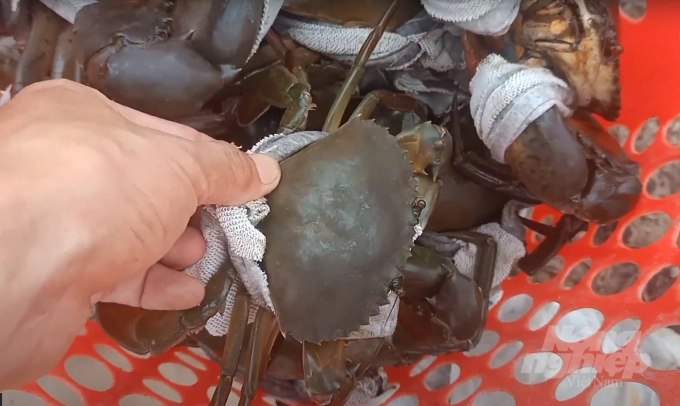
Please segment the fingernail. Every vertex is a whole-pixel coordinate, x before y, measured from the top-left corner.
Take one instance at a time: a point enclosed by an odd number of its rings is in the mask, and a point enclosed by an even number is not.
[[[270,156],[265,154],[254,154],[250,156],[255,163],[261,182],[265,185],[269,185],[275,182],[279,179],[280,175],[280,170],[278,162]]]

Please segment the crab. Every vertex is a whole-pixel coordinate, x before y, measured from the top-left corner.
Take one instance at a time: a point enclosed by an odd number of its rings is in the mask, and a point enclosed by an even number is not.
[[[238,0],[179,0],[175,2],[167,0],[103,0],[82,8],[77,14],[73,25],[75,46],[79,62],[83,69],[83,82],[122,104],[153,115],[169,119],[185,118],[197,114],[221,88],[235,79],[251,55],[257,40],[263,14],[264,1]]]
[[[311,87],[307,73],[306,68],[320,60],[320,55],[308,50],[294,46],[290,47],[271,29],[266,36],[268,47],[262,47],[254,57],[264,56],[267,51],[273,51],[274,59],[266,62],[255,59],[251,65],[244,68],[245,73],[235,85],[225,94],[238,96],[235,105],[235,117],[239,126],[244,127],[253,123],[261,117],[273,106],[285,110],[281,118],[277,132],[287,134],[306,127],[309,111],[315,107],[312,102]],[[257,69],[259,64],[265,64],[264,68]],[[243,89],[254,89],[254,91],[243,91]]]
[[[568,241],[587,228],[588,223],[607,224],[617,220],[632,210],[639,198],[642,190],[638,164],[630,159],[614,139],[592,115],[597,114],[607,120],[616,120],[620,111],[619,55],[622,49],[617,40],[616,27],[608,8],[597,0],[523,0],[512,35],[518,47],[518,61],[529,66],[547,68],[570,85],[576,96],[571,107],[575,113],[564,119],[555,106],[534,120],[505,151],[506,165],[490,164],[454,146],[454,162],[457,169],[472,179],[529,204],[545,203],[563,212],[566,219],[551,228],[523,219],[524,224],[547,237],[533,254],[529,254],[521,263],[523,270],[530,274],[535,272]],[[468,66],[473,76],[480,61],[489,54],[488,40],[465,30],[462,35]]]
[[[491,237],[475,232],[457,232],[453,236],[481,246],[473,280],[461,275],[450,260],[413,243],[416,226],[425,228],[440,187],[438,167],[447,164],[451,151],[450,134],[443,128],[426,121],[395,136],[369,119],[377,102],[368,102],[358,107],[347,122],[340,125],[350,94],[356,87],[368,59],[399,3],[395,0],[385,13],[360,52],[323,126],[328,135],[281,162],[281,181],[277,189],[266,197],[272,212],[257,226],[266,237],[268,245],[261,266],[267,275],[273,309],[260,307],[249,330],[248,322],[251,300],[246,290],[242,288],[236,296],[222,354],[222,374],[211,404],[225,404],[240,363],[245,374],[240,405],[248,405],[255,395],[260,377],[267,372],[269,355],[284,336],[301,344],[301,357],[303,376],[310,398],[319,404],[342,404],[352,390],[358,377],[370,366],[381,347],[382,339],[352,340],[346,339],[370,321],[389,300],[390,292],[402,296],[407,309],[403,323],[428,327],[429,335],[421,337],[411,331],[391,338],[393,346],[403,352],[402,361],[408,354],[423,353],[433,345],[433,351],[468,350],[479,341],[488,309],[488,300],[495,263],[495,246]],[[126,348],[137,353],[162,353],[201,328],[223,303],[236,275],[228,260],[209,282],[208,292],[201,306],[184,312],[156,312],[103,303],[97,305],[98,319],[104,330]],[[347,350],[352,341],[361,341],[362,357],[349,360]],[[378,95],[367,100],[392,100]],[[116,309],[124,309],[125,318]]]

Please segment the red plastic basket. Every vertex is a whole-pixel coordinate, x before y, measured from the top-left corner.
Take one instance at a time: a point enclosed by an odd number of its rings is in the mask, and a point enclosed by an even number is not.
[[[668,51],[680,38],[675,35],[680,15],[680,6],[673,1],[651,1],[644,17],[636,22],[622,15],[620,29],[625,51],[622,56],[623,110],[619,124],[627,127],[632,135],[623,143],[627,152],[641,163],[645,192],[637,208],[620,221],[610,238],[596,247],[597,227],[591,227],[585,235],[562,250],[563,266],[554,278],[538,283],[522,274],[503,283],[503,299],[490,311],[486,333],[479,348],[471,354],[454,354],[437,358],[427,357],[417,365],[389,370],[390,380],[401,385],[390,401],[399,398],[412,406],[453,404],[481,406],[544,405],[599,405],[615,400],[609,388],[624,385],[650,388],[647,394],[628,392],[631,405],[678,405],[680,389],[676,384],[680,371],[655,369],[644,364],[640,356],[640,346],[647,337],[661,327],[680,323],[680,296],[675,285],[655,300],[643,299],[646,285],[658,283],[661,273],[673,280],[679,272],[668,272],[680,253],[676,240],[680,230],[680,194],[654,198],[647,190],[650,179],[662,166],[680,159],[679,142],[666,137],[672,121],[680,111],[680,53]],[[178,349],[157,357],[140,358],[121,349],[92,322],[74,343],[63,362],[47,376],[16,391],[5,391],[5,399],[18,405],[137,405],[207,404],[219,372],[218,367],[198,351]],[[583,308],[601,316],[601,326],[579,342],[569,343],[560,340],[560,326],[565,315]],[[664,213],[669,225],[644,247],[634,248],[626,245],[626,229],[647,220],[652,212]],[[635,269],[639,269],[634,283],[624,283],[615,294],[604,295],[592,287],[594,282]],[[661,126],[654,139],[644,151],[639,152],[643,125],[651,117],[657,117]],[[547,371],[542,382],[529,384],[519,370],[523,365]],[[607,331],[623,347],[614,352],[600,347]],[[534,317],[546,305],[553,316],[547,324],[538,326]],[[433,388],[429,383],[432,376],[444,374],[453,379],[443,387]],[[533,218],[545,221],[548,216],[558,215],[546,206],[534,209]],[[273,400],[261,394],[255,404],[274,404]],[[579,394],[565,400],[564,390],[567,386]],[[622,326],[633,326],[634,334],[619,334]],[[504,310],[509,303],[516,306],[510,315]],[[575,274],[581,272],[582,279],[577,284]],[[574,376],[576,370],[592,372]],[[530,236],[530,249],[535,245],[534,237]],[[623,263],[634,263],[623,267],[612,267]]]

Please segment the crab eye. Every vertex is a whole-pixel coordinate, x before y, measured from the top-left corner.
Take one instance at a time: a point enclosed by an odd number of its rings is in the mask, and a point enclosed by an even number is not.
[[[395,293],[400,297],[404,295],[403,288],[403,282],[401,277],[397,277],[399,278],[395,278],[390,282],[389,287],[390,290]]]

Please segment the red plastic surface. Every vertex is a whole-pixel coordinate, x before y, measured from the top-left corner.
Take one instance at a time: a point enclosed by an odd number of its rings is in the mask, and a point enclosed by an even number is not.
[[[410,376],[413,366],[389,369],[390,379],[401,386],[391,400],[404,396],[411,396],[411,405],[448,405],[451,392],[470,379],[481,378],[481,384],[460,405],[519,405],[589,405],[591,397],[606,384],[620,380],[640,382],[652,388],[660,398],[655,405],[676,405],[680,396],[680,371],[660,371],[644,365],[638,354],[640,342],[659,327],[680,323],[680,295],[675,284],[655,301],[643,302],[641,295],[648,281],[663,268],[676,262],[680,251],[676,244],[680,227],[680,194],[659,199],[654,198],[646,192],[634,211],[621,220],[612,237],[596,248],[593,243],[596,227],[592,226],[583,237],[564,248],[560,255],[565,260],[563,269],[554,278],[540,284],[533,283],[523,274],[503,283],[503,300],[490,311],[486,330],[499,334],[497,342],[484,354],[473,356],[458,354],[438,358],[415,376]],[[622,58],[623,111],[619,123],[628,127],[631,134],[625,144],[627,152],[642,164],[642,178],[646,187],[652,173],[666,163],[680,159],[680,147],[674,146],[666,139],[666,128],[680,112],[680,53],[675,51],[679,40],[677,25],[680,20],[680,5],[671,1],[651,1],[643,20],[633,21],[622,15],[620,29],[624,51]],[[151,405],[151,398],[166,404],[208,404],[209,389],[215,384],[219,370],[215,364],[188,349],[173,350],[161,356],[141,360],[122,350],[94,324],[89,323],[85,334],[77,338],[64,361],[68,365],[71,356],[88,355],[111,375],[110,385],[98,384],[95,391],[80,384],[84,379],[61,364],[49,374],[71,386],[80,394],[85,405],[116,405],[126,396],[121,405]],[[578,343],[566,344],[556,337],[555,327],[562,316],[579,308],[595,308],[603,314],[604,321],[599,332]],[[670,216],[671,225],[662,238],[647,247],[635,249],[623,245],[623,233],[627,225],[645,213],[660,211]],[[515,371],[523,355],[547,350],[558,353],[564,363],[555,377],[531,386],[516,380]],[[633,262],[639,266],[639,276],[633,285],[615,295],[601,296],[593,290],[592,283],[600,271],[614,263]],[[640,322],[639,332],[619,351],[605,356],[599,349],[603,334],[621,321],[636,317]],[[584,391],[568,401],[555,400],[555,390],[570,372],[591,365],[599,371],[594,383],[582,382]],[[436,390],[427,390],[425,382],[427,375],[442,365],[455,363],[460,369],[460,375],[449,385]],[[534,300],[527,312],[512,322],[500,322],[499,311],[508,300],[523,293]],[[651,117],[659,117],[661,128],[653,143],[642,153],[632,151],[635,138],[643,123]],[[559,302],[559,310],[548,324],[534,331],[529,328],[530,321],[537,311],[550,302]],[[517,340],[523,344],[521,349],[507,364],[494,368],[490,366],[491,360],[508,344]],[[592,259],[592,265],[581,281],[571,288],[562,285],[571,269],[586,258]],[[22,389],[37,396],[50,405],[62,405],[37,383],[31,383]],[[164,383],[177,393],[173,400],[155,393],[149,379]],[[104,357],[98,352],[104,345],[123,354],[130,364],[128,368],[110,356]],[[177,369],[190,369],[189,378],[179,381],[160,365],[170,363]],[[540,207],[533,212],[533,218],[540,220],[551,214],[558,217],[550,208]],[[506,396],[490,400],[489,392],[504,391]],[[271,400],[259,395],[256,405],[273,404]],[[638,365],[630,376],[626,376],[625,364]],[[146,403],[133,394],[148,396]],[[556,345],[551,349],[545,347],[547,343]]]

